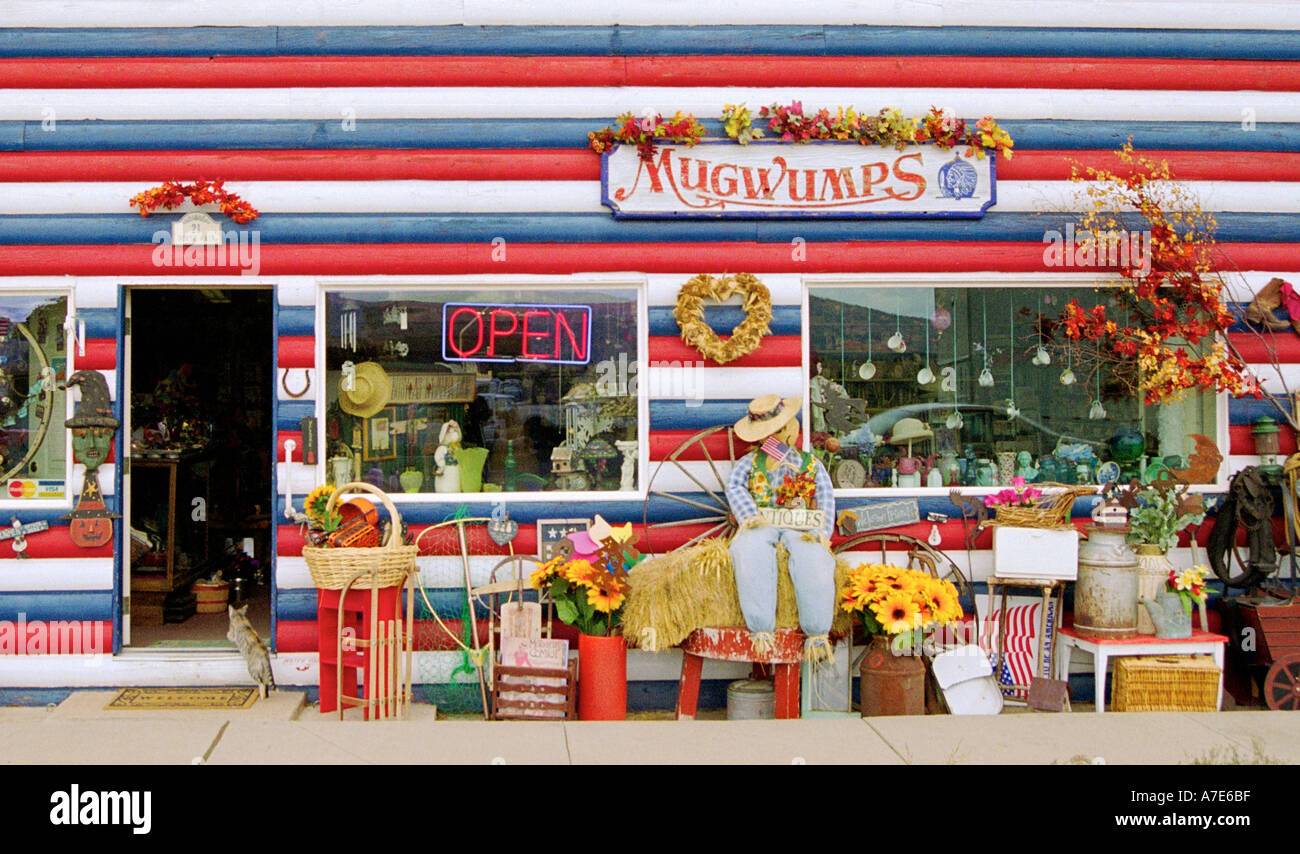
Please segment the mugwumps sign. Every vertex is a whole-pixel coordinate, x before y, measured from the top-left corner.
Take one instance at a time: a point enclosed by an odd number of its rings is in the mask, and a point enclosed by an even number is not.
[[[618,146],[602,155],[602,201],[619,217],[707,217],[711,218],[810,217],[844,218],[867,217],[946,217],[979,218],[996,200],[994,154],[979,159],[964,156],[965,145],[944,150],[930,144],[912,145],[903,150],[838,142],[817,142],[795,145],[774,141],[739,146],[733,143],[702,143],[695,146],[661,145],[650,162],[639,159],[635,146]]]

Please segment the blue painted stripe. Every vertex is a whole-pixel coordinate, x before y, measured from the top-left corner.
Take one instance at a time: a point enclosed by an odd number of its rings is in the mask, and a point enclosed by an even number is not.
[[[279,336],[302,336],[315,334],[315,308],[311,306],[285,306],[279,305],[277,309],[276,327]]]
[[[704,321],[718,334],[728,334],[745,319],[745,314],[739,306],[714,306],[706,309]],[[798,335],[802,334],[801,323],[801,307],[792,305],[779,305],[772,308],[773,317],[770,326],[773,335]],[[654,306],[648,309],[649,336],[679,336],[681,331],[673,315],[673,307]]]
[[[120,313],[118,308],[78,308],[76,312],[77,319],[86,323],[86,337],[92,339],[101,339],[116,338],[118,334]]]
[[[989,213],[981,220],[964,219],[833,221],[616,220],[606,213],[483,213],[263,214],[255,222],[235,228],[257,232],[260,244],[490,243],[495,237],[518,243],[609,243],[642,242],[703,243],[730,242],[789,243],[796,237],[812,242],[989,241],[1042,242],[1045,231],[1063,231],[1068,216],[1060,213],[1050,215],[1031,213]],[[0,215],[0,244],[150,244],[153,233],[168,227],[174,215],[143,218],[127,214],[68,214],[64,215]],[[1300,213],[1216,213],[1219,242],[1300,243]]]
[[[650,430],[700,430],[723,424],[732,424],[747,414],[749,401],[736,399],[716,399],[707,401],[657,400],[651,399],[649,403]]]
[[[315,588],[278,589],[277,601],[275,613],[277,620],[288,621],[317,621],[317,592]],[[428,600],[441,619],[460,619],[465,602],[464,588],[427,589]],[[421,596],[417,595],[415,618],[422,620],[432,618]],[[488,615],[486,608],[476,605],[476,617],[486,619]]]
[[[27,621],[83,620],[106,621],[113,619],[114,590],[99,591],[20,591],[0,592],[0,620],[15,622],[21,618]]]
[[[1258,418],[1267,416],[1276,420],[1279,419],[1279,411],[1274,400],[1280,401],[1285,411],[1290,411],[1289,399],[1284,395],[1280,395],[1273,398],[1267,396],[1263,399],[1245,398],[1230,398],[1228,402],[1229,425],[1252,425]]]
[[[301,419],[315,415],[315,404],[311,401],[280,401],[277,397],[275,418],[278,431],[297,431],[301,429]]]
[[[0,150],[54,151],[191,149],[196,150],[270,149],[447,148],[587,148],[587,133],[613,120],[613,116],[602,119],[358,119],[354,129],[346,132],[339,120],[59,121],[56,132],[43,132],[40,122],[0,121]],[[1253,132],[1244,132],[1237,122],[1100,121],[1038,119],[1000,121],[1020,150],[1118,149],[1131,134],[1137,149],[1229,151],[1300,151],[1300,123],[1258,123]],[[723,138],[720,122],[707,117],[700,118],[711,136]]]
[[[934,55],[1212,58],[1217,59],[1300,59],[1300,48],[1291,32],[1267,30],[1181,30],[1015,27],[909,27],[802,25],[704,26],[470,26],[69,28],[0,28],[0,56],[132,56],[409,55],[762,55]]]

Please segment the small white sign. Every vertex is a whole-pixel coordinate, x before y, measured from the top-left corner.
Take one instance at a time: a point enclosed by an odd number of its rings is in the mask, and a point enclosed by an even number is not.
[[[797,218],[918,217],[979,217],[995,202],[995,155],[965,157],[966,146],[940,150],[932,144],[911,145],[903,150],[844,142],[793,144],[771,141],[742,145],[726,142],[659,146],[649,162],[641,159],[635,146],[620,145],[603,154],[602,201],[619,217]]]
[[[223,241],[221,227],[211,216],[202,212],[193,212],[184,215],[177,221],[173,223],[172,232],[173,245],[221,245]]]

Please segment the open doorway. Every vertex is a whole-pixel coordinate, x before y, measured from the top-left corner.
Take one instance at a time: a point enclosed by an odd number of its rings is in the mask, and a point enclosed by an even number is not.
[[[270,527],[273,504],[273,292],[268,288],[148,288],[131,289],[126,296],[126,387],[130,403],[131,459],[124,490],[129,531],[129,610],[124,608],[124,643],[133,648],[207,648],[228,646],[226,605],[248,606],[247,614],[261,638],[271,638],[271,584]]]

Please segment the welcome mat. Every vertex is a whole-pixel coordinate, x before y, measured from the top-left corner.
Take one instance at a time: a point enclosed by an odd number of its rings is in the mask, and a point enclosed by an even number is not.
[[[124,688],[106,705],[104,709],[188,710],[208,709],[213,710],[250,708],[257,699],[258,691],[257,687],[234,687],[230,688],[188,687],[176,688],[165,687],[161,688]]]

